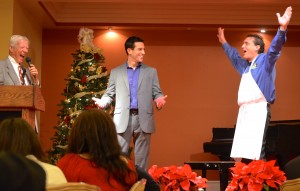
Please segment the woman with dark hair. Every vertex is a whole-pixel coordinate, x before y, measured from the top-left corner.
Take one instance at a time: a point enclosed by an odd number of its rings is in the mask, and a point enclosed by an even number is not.
[[[95,109],[91,110],[86,110],[79,114],[74,123],[69,137],[68,146],[68,153],[58,161],[57,166],[61,168],[65,175],[68,181],[75,182],[83,182],[96,185],[100,187],[102,191],[128,191],[137,180],[137,176],[134,163],[122,155],[121,148],[118,142],[115,126],[110,115],[101,110]]]
[[[5,151],[18,154],[24,156],[40,165],[44,169],[46,173],[46,184],[51,185],[63,183],[66,183],[67,181],[62,171],[56,166],[47,163],[46,157],[39,142],[38,138],[35,132],[31,126],[24,120],[20,118],[10,118],[2,121],[0,125],[0,151]]]

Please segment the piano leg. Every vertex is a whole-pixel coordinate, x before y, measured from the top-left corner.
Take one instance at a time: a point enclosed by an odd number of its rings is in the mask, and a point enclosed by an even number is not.
[[[228,182],[229,178],[228,179],[229,172],[229,168],[234,166],[235,162],[233,161],[191,161],[189,162],[185,162],[185,164],[189,164],[190,165],[192,169],[202,170],[202,177],[205,178],[206,178],[206,174],[207,170],[217,170],[219,171],[220,185],[220,191],[225,191],[227,186],[228,186]]]
[[[220,183],[220,191],[225,191],[227,186],[228,186],[229,168],[232,167],[232,164],[228,163],[221,163],[219,167],[219,171]]]

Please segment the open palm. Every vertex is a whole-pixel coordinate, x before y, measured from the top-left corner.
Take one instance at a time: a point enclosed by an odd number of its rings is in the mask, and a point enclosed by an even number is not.
[[[282,26],[287,26],[289,23],[290,19],[292,15],[292,7],[288,7],[283,15],[281,17],[279,13],[277,13],[278,21],[279,25]]]

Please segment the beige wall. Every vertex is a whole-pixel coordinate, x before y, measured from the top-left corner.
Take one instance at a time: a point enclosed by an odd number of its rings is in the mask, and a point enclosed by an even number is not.
[[[113,38],[109,38],[104,30],[95,30],[95,44],[102,48],[105,56],[108,70],[124,62],[126,57],[123,43],[129,35],[138,35],[144,38],[146,47],[145,63],[157,68],[161,86],[164,93],[168,95],[167,104],[161,111],[155,113],[157,129],[156,133],[152,135],[152,140],[150,156],[150,165],[157,164],[161,166],[173,164],[182,165],[184,161],[195,160],[218,160],[215,156],[203,152],[203,142],[212,140],[212,127],[233,127],[236,121],[238,109],[237,102],[237,93],[240,77],[230,64],[216,38],[217,29],[209,31],[176,31],[156,30],[127,30],[115,31],[119,33]],[[43,72],[43,85],[42,90],[46,103],[46,111],[41,114],[42,141],[45,149],[49,148],[51,143],[50,138],[54,135],[53,128],[58,123],[57,112],[61,108],[57,106],[63,98],[61,94],[65,86],[65,79],[70,71],[73,60],[71,55],[79,46],[77,39],[78,30],[43,30]],[[288,41],[277,64],[277,98],[276,103],[272,108],[272,120],[299,119],[300,113],[299,107],[300,87],[300,79],[297,74],[300,68],[297,59],[300,48],[300,41],[296,39],[297,33],[289,32]],[[227,31],[227,40],[239,49],[246,33],[252,31]],[[268,47],[274,33],[264,35]]]
[[[39,78],[41,79],[42,72],[41,70],[42,48],[42,27],[36,21],[36,19],[31,16],[30,12],[29,12],[23,8],[21,4],[16,0],[15,1],[14,8],[13,29],[13,34],[18,34],[23,35],[28,37],[30,41],[30,50],[28,56],[31,57],[32,63],[36,66],[39,71]]]
[[[8,40],[12,34],[13,28],[13,6],[14,4],[12,0],[3,0],[1,1],[0,2],[0,19],[1,27],[0,32],[1,30],[0,41],[0,59],[1,59],[7,56],[8,52]]]
[[[32,59],[32,63],[36,65],[36,66],[40,72],[40,80],[41,78],[41,73],[42,41],[42,27],[35,20],[28,11],[22,8],[22,6],[18,0],[2,0],[0,3],[0,12],[1,32],[0,41],[1,39],[0,48],[0,59],[6,58],[8,54],[8,50],[9,40],[10,36],[14,34],[18,34],[27,36],[31,41],[29,55]]]

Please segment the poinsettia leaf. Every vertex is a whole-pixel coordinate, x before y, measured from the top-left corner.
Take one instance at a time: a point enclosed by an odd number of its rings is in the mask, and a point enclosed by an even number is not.
[[[158,167],[157,165],[153,165],[149,168],[148,172],[150,175],[154,174],[155,170],[156,171]]]
[[[247,187],[249,191],[261,191],[263,187],[263,184],[261,184],[255,183],[251,181],[247,186]]]
[[[257,174],[256,178],[265,179],[270,179],[275,176],[272,174],[260,173],[262,174]]]
[[[190,181],[187,179],[186,179],[180,182],[181,189],[182,188],[184,190],[188,191],[190,188]]]
[[[190,182],[194,184],[199,188],[203,188],[207,187],[207,183],[206,185],[207,181],[207,179],[205,178],[201,178],[203,177],[199,176],[194,179],[189,179]]]
[[[266,180],[266,184],[271,187],[276,188],[277,188],[277,186],[274,180]]]
[[[226,191],[232,191],[236,190],[237,187],[229,185],[228,185],[225,190]]]
[[[248,166],[249,166],[250,170],[250,173],[254,176],[255,176],[260,173],[263,172],[264,168],[264,161],[260,160],[254,160],[250,162]]]
[[[190,166],[191,165],[185,164],[182,169],[184,173],[185,177],[186,176],[188,177],[186,178],[193,179],[197,177],[197,174],[194,172],[192,170]]]
[[[273,166],[271,167],[275,166],[276,162],[276,160],[271,160],[264,163],[266,164],[264,165],[269,166]]]

